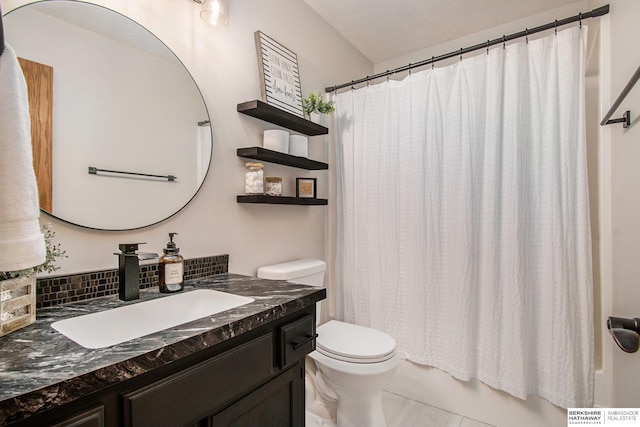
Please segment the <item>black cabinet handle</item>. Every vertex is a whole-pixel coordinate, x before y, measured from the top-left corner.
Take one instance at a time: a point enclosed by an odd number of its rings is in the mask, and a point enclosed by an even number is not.
[[[292,341],[291,344],[293,346],[293,350],[295,350],[300,347],[313,340],[318,336],[318,334],[315,334],[311,335],[307,335],[296,341]]]

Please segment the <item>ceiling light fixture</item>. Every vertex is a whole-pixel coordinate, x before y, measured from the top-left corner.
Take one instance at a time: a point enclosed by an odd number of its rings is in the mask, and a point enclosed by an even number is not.
[[[228,0],[193,0],[197,3],[201,3],[201,8],[200,17],[206,22],[214,26],[223,26],[227,25],[229,21],[228,14]]]

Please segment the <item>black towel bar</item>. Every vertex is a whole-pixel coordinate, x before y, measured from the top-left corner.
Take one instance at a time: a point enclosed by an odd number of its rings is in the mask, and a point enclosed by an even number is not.
[[[601,126],[610,124],[619,123],[623,123],[623,128],[628,128],[631,122],[630,115],[630,111],[628,110],[624,113],[622,118],[609,120],[610,118],[620,105],[632,89],[636,83],[640,78],[640,68],[639,66],[633,75],[616,100],[609,110],[600,123]]]
[[[88,173],[91,174],[97,175],[98,172],[103,172],[115,174],[120,174],[138,176],[146,177],[159,178],[165,179],[170,182],[175,182],[177,179],[177,177],[172,175],[157,175],[141,173],[133,172],[118,171],[114,170],[100,169],[95,167],[89,166],[88,169]]]

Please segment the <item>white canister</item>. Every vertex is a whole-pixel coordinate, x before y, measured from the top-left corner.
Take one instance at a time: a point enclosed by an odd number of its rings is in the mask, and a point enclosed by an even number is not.
[[[247,168],[245,184],[245,194],[264,194],[264,177],[263,164],[254,162],[248,162],[244,165]]]
[[[300,135],[291,135],[289,139],[289,154],[296,156],[303,157],[308,157],[308,138],[304,136]]]
[[[265,130],[263,134],[263,147],[267,149],[284,153],[288,153],[289,147],[289,133],[285,131],[281,130]]]

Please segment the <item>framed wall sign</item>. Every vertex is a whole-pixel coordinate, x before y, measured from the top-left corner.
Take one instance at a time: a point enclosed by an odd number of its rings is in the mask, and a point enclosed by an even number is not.
[[[259,66],[262,100],[268,104],[279,108],[300,117],[304,117],[298,64],[296,54],[261,32],[254,32]]]
[[[316,178],[296,178],[296,197],[301,198],[316,198]]]

